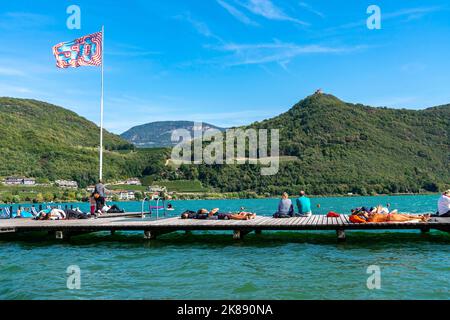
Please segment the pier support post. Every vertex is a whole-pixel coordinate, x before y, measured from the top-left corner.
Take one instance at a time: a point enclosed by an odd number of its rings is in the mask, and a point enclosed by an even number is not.
[[[233,239],[236,240],[241,240],[243,239],[245,235],[246,235],[251,231],[245,230],[234,230],[233,235]]]
[[[70,238],[69,234],[67,232],[61,231],[56,231],[55,234],[55,238],[58,240],[66,240]]]
[[[190,230],[185,230],[185,235],[192,235],[192,231]]]
[[[422,227],[421,229],[421,233],[424,234],[429,233],[430,232],[430,228],[428,227]]]
[[[339,241],[344,241],[346,240],[346,236],[345,231],[344,229],[337,229],[336,232],[338,240]]]
[[[151,230],[144,230],[144,239],[151,240],[153,240],[157,238],[157,236],[166,234],[177,231],[175,230],[157,230],[159,231]]]
[[[156,238],[156,233],[154,231],[146,230],[144,232],[144,239],[149,240],[157,239]]]
[[[262,230],[258,229],[259,230],[255,230],[255,234],[257,235],[261,235],[262,234]]]
[[[114,236],[116,232],[115,230],[111,230],[110,232],[111,236]]]

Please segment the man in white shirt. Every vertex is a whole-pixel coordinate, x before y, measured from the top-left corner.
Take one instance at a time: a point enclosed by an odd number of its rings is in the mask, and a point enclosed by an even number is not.
[[[450,189],[449,189],[442,194],[438,201],[438,213],[439,217],[450,217]]]

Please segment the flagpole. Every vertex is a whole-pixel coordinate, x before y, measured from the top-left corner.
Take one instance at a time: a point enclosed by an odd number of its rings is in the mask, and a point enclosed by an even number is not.
[[[101,71],[101,96],[100,117],[100,135],[99,166],[99,180],[103,180],[103,120],[104,98],[104,26],[102,26],[102,50]]]

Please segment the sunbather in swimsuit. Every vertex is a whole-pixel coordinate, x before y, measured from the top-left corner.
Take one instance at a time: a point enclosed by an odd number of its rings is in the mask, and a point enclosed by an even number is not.
[[[59,209],[47,209],[39,212],[37,216],[33,219],[38,220],[71,220],[84,219],[88,219],[89,217],[88,215],[77,210],[73,210],[69,209],[64,211]]]
[[[350,217],[350,221],[354,223],[372,223],[393,222],[397,222],[420,221],[425,222],[430,219],[430,215],[417,215],[399,214],[397,210],[394,210],[389,213],[382,213],[386,210],[380,206],[378,206],[368,213],[362,210],[352,210],[352,214]]]
[[[374,213],[370,213],[367,222],[402,222],[415,221],[426,222],[430,219],[430,215],[413,215],[394,213],[384,214]]]
[[[215,208],[210,211],[206,209],[201,209],[196,212],[187,210],[181,216],[182,219],[208,219],[212,220],[216,219],[223,220],[245,220],[254,219],[256,216],[256,214],[248,212],[241,211],[237,213],[223,213],[219,212],[219,208]]]

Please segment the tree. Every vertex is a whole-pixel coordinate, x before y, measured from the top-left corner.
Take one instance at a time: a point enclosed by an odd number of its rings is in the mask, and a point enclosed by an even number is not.
[[[38,193],[35,198],[35,202],[37,203],[41,203],[44,202],[44,197],[42,193]]]

